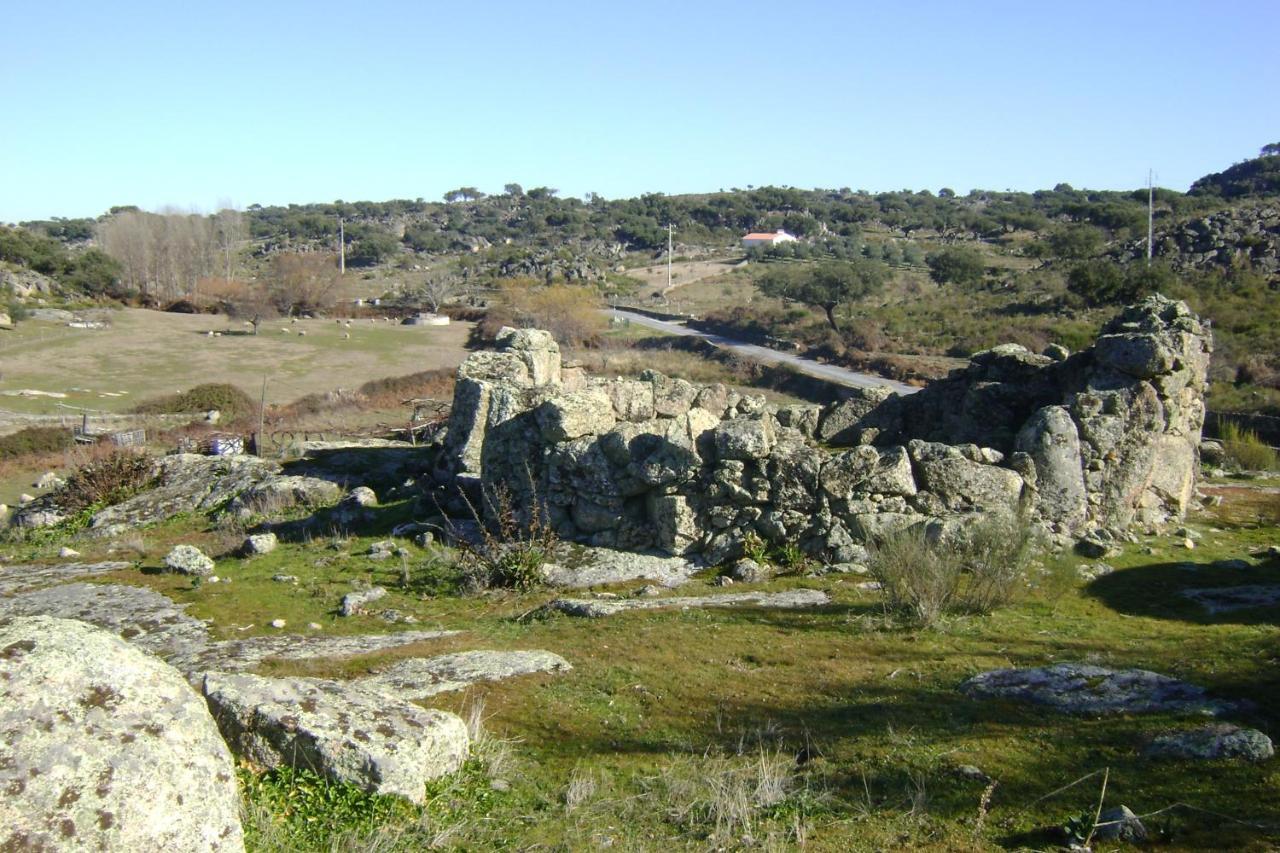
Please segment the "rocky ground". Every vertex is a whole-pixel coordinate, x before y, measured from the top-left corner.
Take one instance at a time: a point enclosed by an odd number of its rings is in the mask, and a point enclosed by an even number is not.
[[[446,520],[426,479],[440,468],[429,452],[400,447],[318,448],[297,464],[177,455],[159,460],[153,487],[122,503],[68,519],[50,499],[28,505],[0,551],[0,765],[11,847],[80,843],[138,847],[145,836],[182,849],[290,849],[375,844],[427,848],[439,832],[471,850],[524,845],[862,848],[1040,846],[1079,841],[1156,839],[1174,849],[1262,845],[1280,826],[1272,741],[1280,699],[1272,639],[1280,581],[1276,494],[1241,480],[1219,501],[1176,495],[1166,480],[1126,479],[1109,460],[1089,469],[1081,443],[1065,444],[1102,487],[1081,520],[1127,505],[1151,524],[1104,537],[1093,524],[1082,552],[1047,553],[1023,579],[1011,606],[985,616],[957,614],[931,630],[915,630],[888,609],[866,546],[842,541],[838,556],[752,546],[752,555],[719,561],[698,547],[635,552],[587,542],[550,544],[538,557],[541,582],[528,589],[477,591],[466,583],[486,540],[476,525]],[[1018,472],[994,449],[853,446],[836,454],[880,485],[934,494],[941,514],[947,499],[1014,476],[1071,510],[1083,493],[1050,492],[1057,451],[1068,421],[1096,445],[1109,427],[1126,453],[1145,404],[1167,408],[1177,382],[1094,409],[1041,413],[1043,450]],[[744,492],[724,527],[711,506],[691,529],[731,530],[754,502],[804,499],[777,470],[805,471],[803,444],[782,455],[778,434],[882,430],[875,407],[837,406],[841,418],[767,412],[740,398],[710,431],[715,463],[741,461],[744,477],[710,479]],[[659,378],[601,394],[618,430],[618,409],[688,402],[682,413],[621,423],[693,423],[701,390]],[[384,819],[368,824],[329,805],[314,812],[276,805],[309,796],[286,772],[315,771]],[[578,409],[554,395],[535,421],[554,446],[599,415],[594,397]],[[164,826],[130,806],[145,781],[138,766],[163,767]],[[636,474],[662,479],[680,452],[701,453],[698,435],[656,454],[637,446]],[[995,355],[1005,392],[1055,361],[1011,352]],[[1132,336],[1114,344],[1113,360],[1145,364]],[[576,503],[565,518],[578,532],[595,523]],[[767,445],[764,486],[744,475]],[[1160,526],[1178,497],[1188,520]],[[212,792],[200,809],[183,804],[195,788]],[[241,825],[235,777],[252,807]],[[67,742],[87,776],[69,776]],[[1140,499],[1152,484],[1162,491],[1159,506]],[[515,411],[494,394],[488,411]]]

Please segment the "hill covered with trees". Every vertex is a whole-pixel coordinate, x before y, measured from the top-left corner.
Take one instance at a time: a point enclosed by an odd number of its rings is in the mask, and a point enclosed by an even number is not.
[[[1115,306],[1156,290],[1180,296],[1216,323],[1218,399],[1232,407],[1280,409],[1280,180],[1280,143],[1254,157],[1199,180],[1185,193],[1159,188],[1152,193],[1153,262],[1147,263],[1148,190],[1092,191],[1061,184],[1038,192],[870,191],[769,186],[672,196],[655,193],[624,199],[562,197],[554,188],[509,184],[493,195],[467,185],[447,192],[439,202],[421,199],[253,206],[208,215],[115,208],[97,219],[56,219],[0,229],[0,289],[18,273],[44,276],[68,299],[123,299],[162,307],[176,302],[256,314],[262,304],[283,311],[323,309],[338,288],[325,288],[326,299],[295,299],[277,272],[299,265],[287,258],[337,256],[341,234],[348,272],[434,310],[464,292],[473,303],[536,304],[519,290],[554,286],[557,303],[578,292],[585,306],[604,296],[667,310],[670,294],[642,286],[630,272],[665,258],[670,225],[677,258],[743,257],[739,239],[746,232],[786,230],[798,241],[744,253],[750,264],[699,287],[677,291],[684,307],[737,334],[793,340],[826,356],[893,370],[880,355],[963,355],[1011,338],[1033,345],[1083,339],[1095,332]]]

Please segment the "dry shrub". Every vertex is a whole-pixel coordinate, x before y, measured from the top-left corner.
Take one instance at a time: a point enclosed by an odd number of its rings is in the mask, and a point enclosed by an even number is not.
[[[485,513],[478,512],[464,492],[460,492],[479,528],[479,538],[475,542],[459,536],[460,559],[465,585],[474,592],[500,587],[529,592],[545,583],[544,565],[553,559],[559,547],[559,538],[546,517],[545,506],[534,491],[526,506],[519,506],[510,491],[502,486],[484,493]]]
[[[1232,380],[1236,385],[1253,385],[1271,388],[1280,388],[1280,371],[1273,366],[1273,359],[1266,355],[1254,353],[1243,358],[1236,366],[1234,376]]]
[[[986,614],[1006,604],[1027,587],[1028,571],[1037,551],[1037,541],[1030,527],[1018,519],[992,514],[965,526],[952,537],[931,537],[923,525],[895,533],[872,545],[869,570],[882,587],[886,610],[904,615],[914,624],[924,627],[934,626],[947,612]]]
[[[845,336],[850,346],[856,349],[873,353],[886,348],[890,342],[884,331],[882,323],[870,318],[859,318],[849,324]]]
[[[736,756],[706,755],[676,759],[651,783],[671,822],[714,843],[739,843],[755,841],[761,833],[765,811],[783,802],[797,786],[795,756],[780,747],[761,744],[755,752]]]
[[[150,458],[141,453],[129,450],[116,450],[108,455],[83,465],[69,476],[66,483],[55,492],[55,502],[66,511],[73,514],[92,507],[113,505],[123,501],[145,488],[153,478],[154,467]]]
[[[695,383],[734,382],[736,378],[730,368],[719,362],[711,360],[699,354],[672,349],[605,348],[597,350],[574,350],[571,355],[592,375],[637,377],[648,368],[670,376],[680,377]]]
[[[449,369],[433,369],[403,376],[391,377],[367,382],[358,389],[371,405],[378,408],[389,408],[405,400],[418,398],[447,399],[452,398],[456,375],[456,371]]]
[[[491,309],[484,322],[480,334],[491,340],[502,326],[545,329],[562,345],[571,346],[597,345],[607,326],[606,317],[601,310],[603,303],[598,293],[592,287],[563,284],[540,286],[530,279],[505,279],[500,284],[500,305]]]

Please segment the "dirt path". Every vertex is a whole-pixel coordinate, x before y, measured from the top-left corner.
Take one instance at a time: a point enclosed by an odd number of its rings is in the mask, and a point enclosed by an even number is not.
[[[671,289],[667,290],[667,266],[665,262],[656,262],[648,266],[629,269],[626,274],[631,277],[639,280],[644,283],[643,293],[647,295],[653,292],[667,293],[700,280],[727,273],[745,261],[737,256],[719,259],[680,262],[672,264]]]
[[[786,364],[807,375],[848,386],[864,388],[885,386],[900,394],[912,394],[921,389],[875,375],[858,372],[795,355],[732,339],[712,333],[690,328],[678,323],[660,320],[618,309],[617,315],[635,324],[674,335],[700,337],[717,346],[729,349],[760,361]]]

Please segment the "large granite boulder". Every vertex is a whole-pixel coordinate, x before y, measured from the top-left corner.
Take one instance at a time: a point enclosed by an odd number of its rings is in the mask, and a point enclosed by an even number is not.
[[[104,631],[81,622],[38,616],[0,621],[0,791],[0,848],[7,850],[243,851],[234,764],[204,703],[175,669]]]
[[[720,459],[754,460],[763,458],[769,455],[776,440],[772,417],[765,416],[755,418],[741,417],[722,422],[715,432],[715,441],[716,453]]]
[[[242,519],[247,519],[257,516],[269,516],[298,506],[314,508],[335,503],[343,496],[343,489],[338,483],[316,477],[289,475],[276,475],[255,484],[238,495],[227,506],[227,511]]]
[[[896,406],[891,402],[897,396],[893,390],[886,386],[870,388],[851,389],[846,399],[830,406],[821,414],[816,436],[823,441],[836,446],[846,446],[877,442],[892,437],[900,426]]]
[[[164,565],[169,571],[180,574],[203,577],[212,575],[215,567],[215,562],[196,547],[188,544],[178,544],[173,547],[164,559]]]
[[[550,442],[562,442],[588,435],[596,435],[612,428],[617,420],[614,410],[614,405],[608,394],[598,389],[590,389],[579,392],[563,394],[548,400],[536,410],[536,417],[544,438]]]

